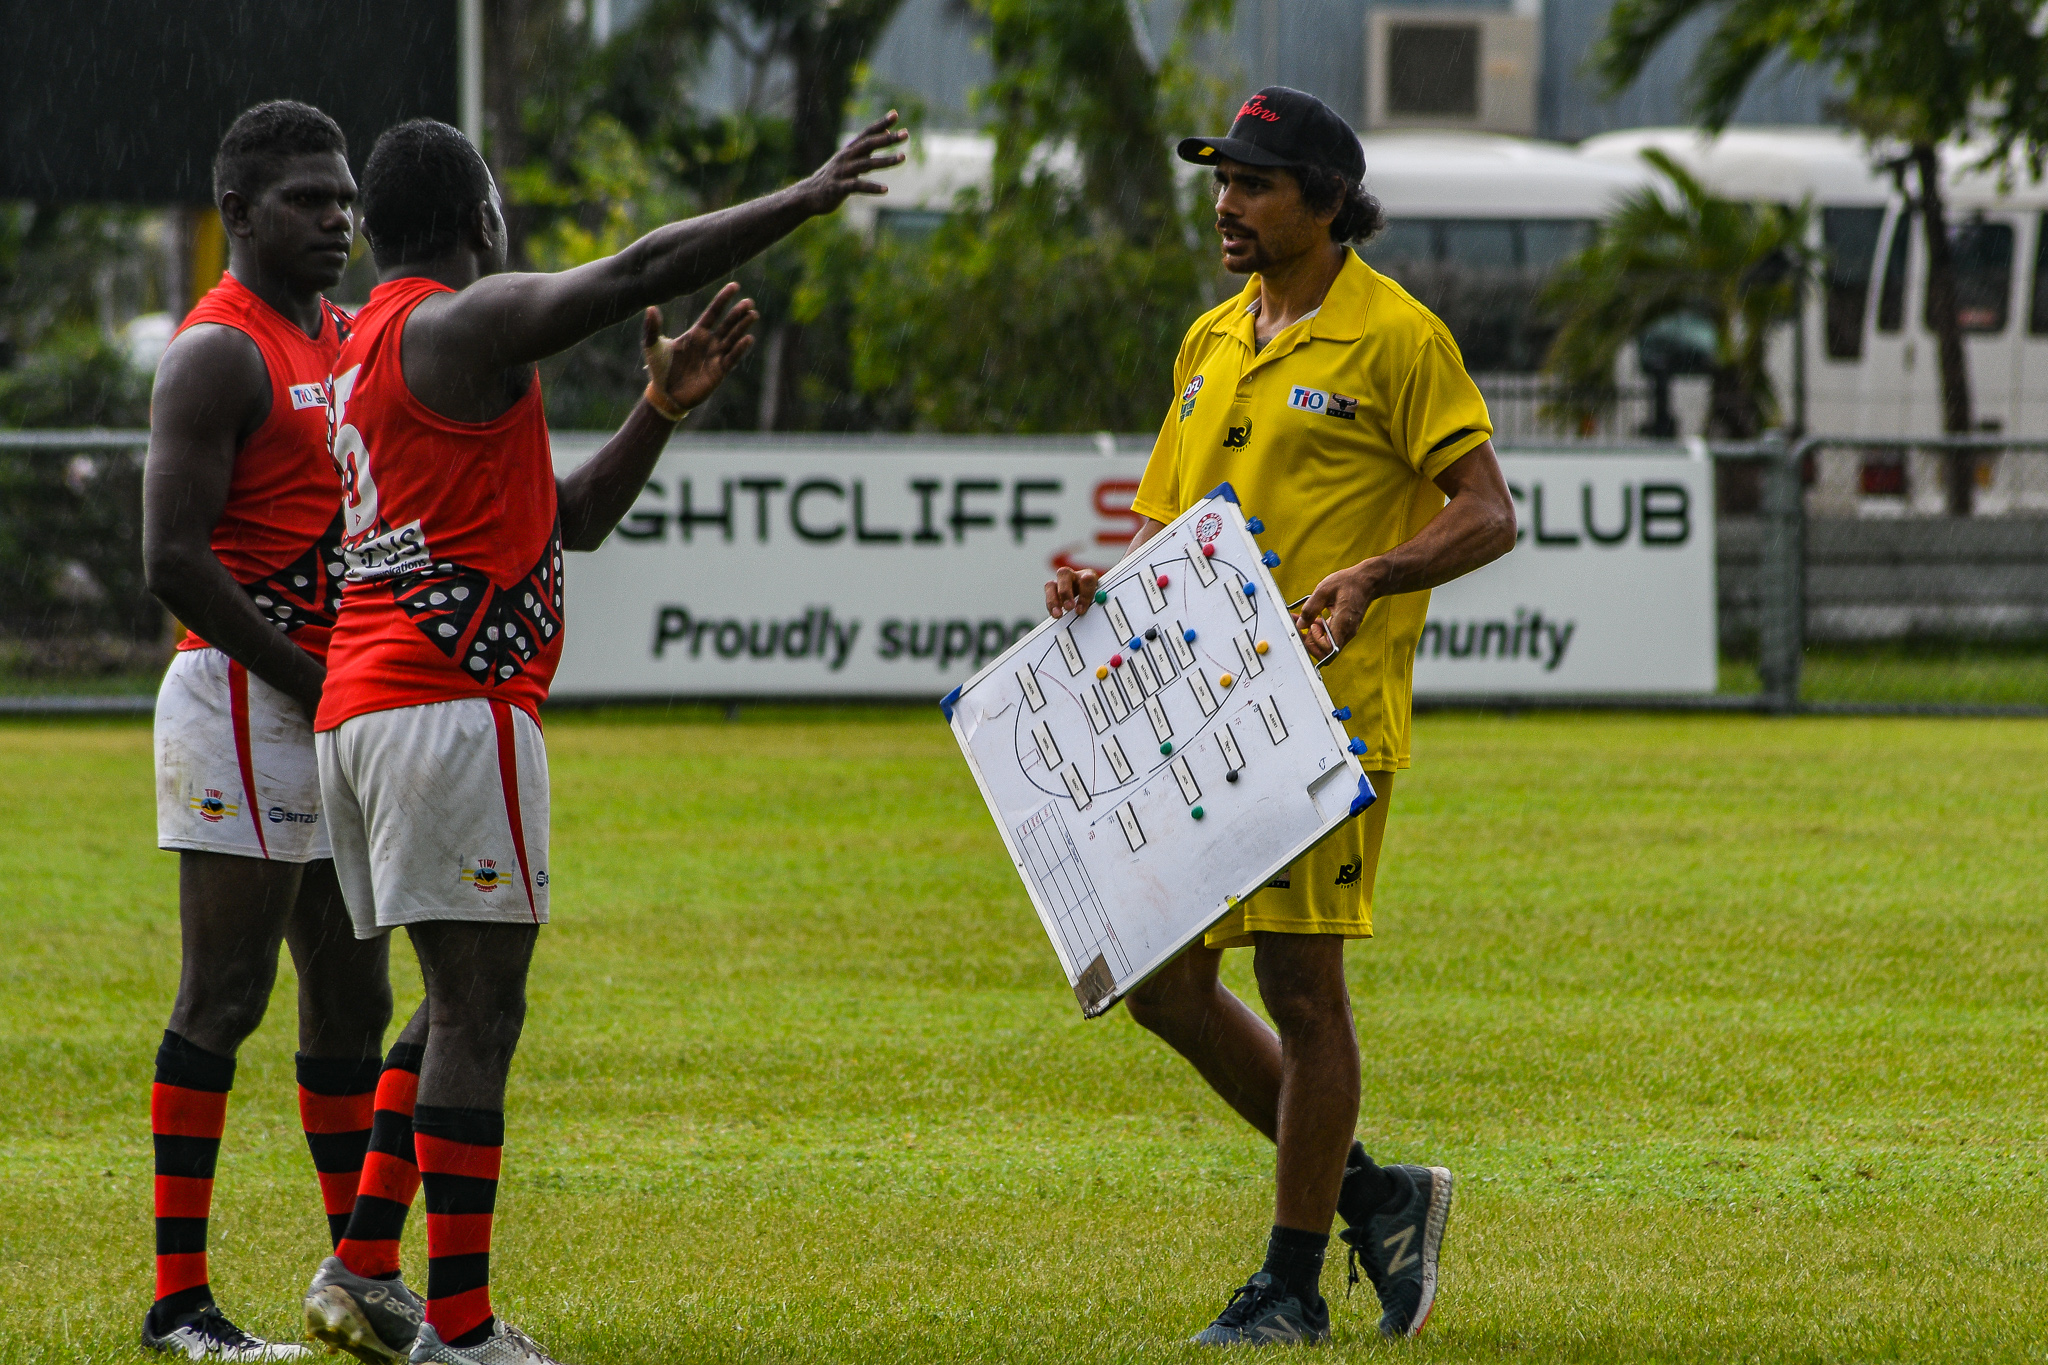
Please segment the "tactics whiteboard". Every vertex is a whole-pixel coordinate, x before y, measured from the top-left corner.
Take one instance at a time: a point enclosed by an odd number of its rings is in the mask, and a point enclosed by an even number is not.
[[[1090,610],[1043,623],[944,700],[947,717],[1086,1016],[1097,1017],[1320,839],[1375,799],[1351,741],[1278,593],[1264,558],[1229,486],[1223,485],[1106,573]]]

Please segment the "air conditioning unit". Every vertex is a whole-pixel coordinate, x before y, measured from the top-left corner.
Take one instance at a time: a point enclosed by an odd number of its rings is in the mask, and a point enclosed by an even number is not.
[[[1367,127],[1374,129],[1447,128],[1530,136],[1535,133],[1539,42],[1538,21],[1534,16],[1493,9],[1376,6],[1370,11],[1366,57]]]

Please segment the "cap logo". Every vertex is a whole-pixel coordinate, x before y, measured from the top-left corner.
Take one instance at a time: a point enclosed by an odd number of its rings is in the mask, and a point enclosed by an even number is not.
[[[1240,108],[1237,117],[1241,119],[1247,116],[1255,117],[1271,123],[1277,123],[1281,117],[1279,113],[1268,108],[1263,103],[1263,94],[1255,95]]]

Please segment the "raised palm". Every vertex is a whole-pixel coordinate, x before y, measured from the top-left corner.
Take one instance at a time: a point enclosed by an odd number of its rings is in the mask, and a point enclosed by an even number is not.
[[[664,395],[678,411],[694,408],[713,392],[752,347],[755,339],[750,333],[759,316],[751,299],[734,300],[740,288],[736,282],[723,287],[687,331],[675,339],[661,335],[661,311],[650,307],[643,316],[643,351],[652,388]]]

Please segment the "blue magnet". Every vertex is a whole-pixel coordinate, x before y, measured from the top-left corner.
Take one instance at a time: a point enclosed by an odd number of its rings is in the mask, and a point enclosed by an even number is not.
[[[1248,581],[1243,584],[1243,593],[1248,597],[1255,595],[1256,587],[1253,582]]]
[[[1254,516],[1247,519],[1246,526],[1247,531],[1255,535],[1263,532],[1265,527],[1261,518]]]
[[[1142,650],[1143,642],[1139,637],[1132,637],[1129,642],[1129,648],[1134,652],[1138,652]]]
[[[1279,567],[1282,558],[1275,552],[1269,550],[1262,555],[1261,562],[1268,568]]]
[[[1348,720],[1352,714],[1351,708],[1345,706],[1335,709],[1332,713],[1333,718],[1341,721]]]
[[[1183,630],[1183,637],[1185,642],[1192,643],[1196,640],[1197,634],[1195,630],[1191,628]]]
[[[1368,751],[1368,747],[1362,739],[1354,737],[1349,742],[1347,746],[1349,752],[1355,755],[1365,755]]]

